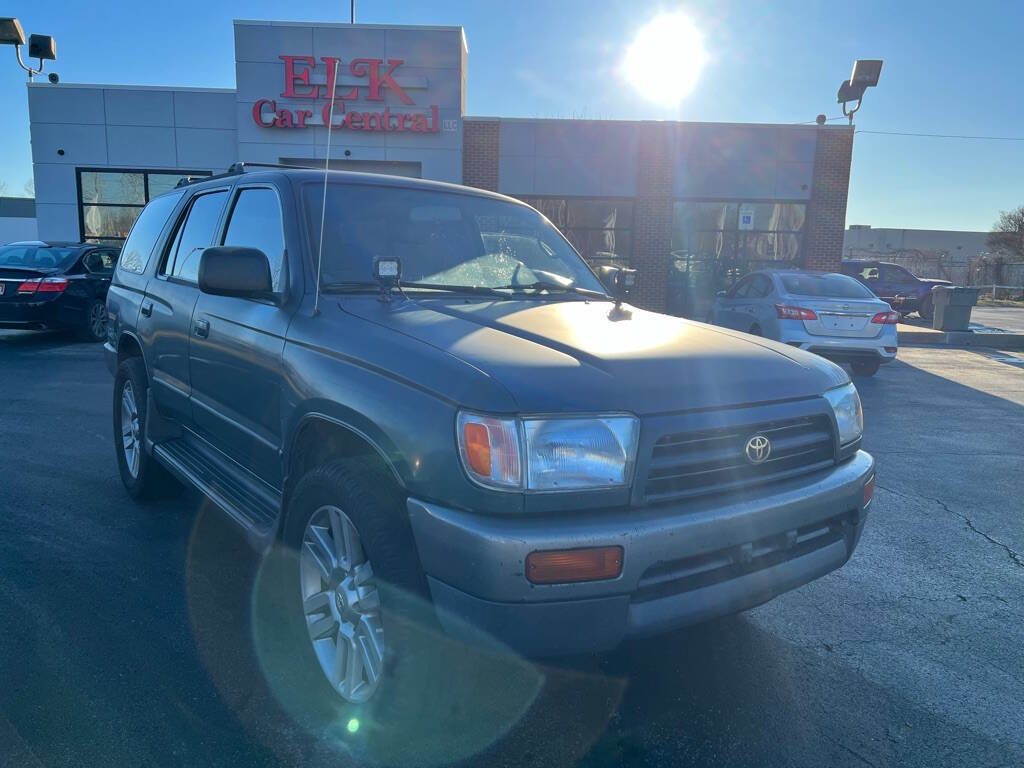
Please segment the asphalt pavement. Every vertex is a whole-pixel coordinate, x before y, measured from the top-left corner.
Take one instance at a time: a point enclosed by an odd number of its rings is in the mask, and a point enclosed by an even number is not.
[[[1002,355],[982,349],[901,348],[899,360],[858,384],[866,410],[866,446],[878,459],[877,493],[859,550],[845,568],[743,615],[657,638],[631,642],[612,654],[542,665],[518,659],[488,660],[456,648],[451,669],[432,670],[434,686],[409,692],[423,700],[419,722],[348,721],[338,730],[313,732],[296,723],[265,674],[267,663],[248,621],[261,562],[221,514],[193,493],[145,505],[128,500],[116,472],[111,431],[112,382],[97,347],[46,335],[0,334],[0,766],[212,765],[353,765],[366,751],[359,735],[373,730],[397,745],[413,745],[398,764],[455,763],[484,766],[1005,766],[1024,765],[1024,532],[1021,524],[1024,447],[1024,353]]]
[[[1015,333],[1024,333],[1024,307],[974,307],[971,316],[971,324],[979,324],[987,327]]]

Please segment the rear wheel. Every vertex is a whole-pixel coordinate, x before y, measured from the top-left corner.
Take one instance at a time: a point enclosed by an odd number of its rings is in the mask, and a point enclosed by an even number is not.
[[[871,361],[855,361],[850,365],[855,375],[863,377],[869,377],[874,375],[879,369],[881,363],[877,360]]]
[[[131,357],[120,363],[116,374],[112,409],[115,449],[118,466],[122,481],[129,494],[136,499],[156,496],[174,485],[174,479],[145,451],[144,442],[147,414],[146,409],[148,385],[144,364],[139,357]]]
[[[764,336],[761,327],[756,323],[750,328],[749,332],[751,335],[760,336]]]
[[[107,318],[106,303],[101,299],[96,299],[91,303],[87,312],[85,324],[79,331],[79,336],[82,340],[90,342],[100,342],[106,339]]]

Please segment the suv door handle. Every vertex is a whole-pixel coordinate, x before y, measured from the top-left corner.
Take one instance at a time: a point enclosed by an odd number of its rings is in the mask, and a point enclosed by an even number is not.
[[[195,335],[200,338],[207,338],[209,333],[210,325],[209,320],[201,319],[196,322],[194,329]]]
[[[144,302],[141,307],[140,312],[145,317],[150,317],[152,314],[153,306],[153,302]]]

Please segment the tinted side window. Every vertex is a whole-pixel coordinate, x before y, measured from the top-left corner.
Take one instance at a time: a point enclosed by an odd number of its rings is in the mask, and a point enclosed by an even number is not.
[[[204,249],[211,245],[216,227],[226,196],[226,190],[198,195],[192,202],[185,220],[180,226],[167,260],[164,272],[190,282],[197,282],[200,255]]]
[[[911,283],[916,280],[910,272],[901,267],[890,265],[886,265],[881,268],[884,270],[884,276],[886,281],[900,284],[907,283]]]
[[[109,275],[113,270],[116,262],[115,253],[108,251],[101,251],[97,250],[87,253],[83,260],[83,264],[90,273],[100,275]]]
[[[285,247],[281,209],[277,194],[274,190],[266,188],[250,188],[241,190],[233,207],[222,244],[228,246],[244,246],[260,249],[268,258],[273,284],[273,291],[280,291],[282,266]]]
[[[752,277],[748,276],[739,281],[728,294],[728,298],[746,298],[752,284]]]
[[[762,298],[767,296],[772,290],[772,284],[770,279],[765,275],[758,274],[754,277],[749,292],[749,296],[753,298]]]
[[[120,261],[120,268],[125,271],[141,275],[145,270],[159,234],[180,198],[182,193],[164,195],[154,200],[145,207],[133,226],[122,250],[122,257]]]

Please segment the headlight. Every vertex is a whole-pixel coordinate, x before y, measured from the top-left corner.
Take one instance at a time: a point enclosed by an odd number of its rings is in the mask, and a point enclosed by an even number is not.
[[[620,487],[627,485],[632,473],[639,431],[637,418],[626,415],[604,415],[592,417],[501,419],[461,411],[458,416],[457,430],[460,454],[467,472],[475,481],[486,486],[506,490],[554,491]]]
[[[835,415],[838,427],[840,444],[845,445],[861,437],[863,430],[863,414],[860,398],[854,385],[852,382],[840,387],[826,391],[824,395],[831,405]]]

